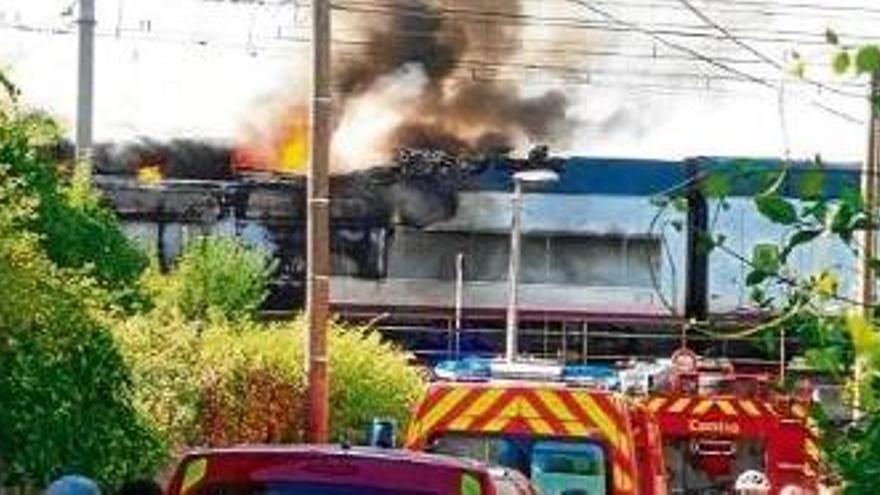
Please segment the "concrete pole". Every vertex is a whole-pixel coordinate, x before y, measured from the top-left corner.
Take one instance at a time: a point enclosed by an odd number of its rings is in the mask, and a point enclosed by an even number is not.
[[[454,340],[454,360],[460,357],[462,322],[464,298],[464,254],[459,252],[456,258],[456,272],[455,295],[455,314],[454,329],[455,333]]]
[[[512,199],[512,222],[510,240],[508,284],[508,300],[506,324],[506,362],[513,363],[516,359],[518,348],[518,283],[521,252],[521,226],[522,204],[522,181],[514,178],[514,193]]]
[[[877,185],[878,163],[880,159],[880,112],[877,107],[880,102],[880,72],[875,72],[872,76],[869,102],[870,106],[870,116],[868,142],[868,149],[862,171],[861,184],[865,210],[871,215],[872,223],[877,221]],[[871,264],[872,260],[877,257],[877,243],[876,230],[871,227],[864,229],[862,236],[862,250],[859,262],[860,276],[860,290],[858,299],[861,304],[862,315],[869,324],[874,320],[873,306],[876,301],[876,277]],[[859,419],[861,415],[861,399],[859,387],[856,385],[853,401],[853,419]],[[857,385],[861,382],[864,364],[861,359],[857,358],[854,364],[854,379]]]
[[[80,0],[80,8],[78,22],[79,41],[78,48],[78,88],[76,134],[76,156],[89,166],[93,147],[93,104],[94,82],[94,31],[96,22],[95,17],[95,0]]]
[[[329,413],[327,333],[329,316],[330,274],[329,183],[330,145],[332,133],[332,103],[330,62],[331,50],[330,0],[313,0],[313,100],[311,109],[310,160],[308,180],[307,249],[307,300],[308,342],[306,354],[309,389],[309,440],[314,443],[326,443],[329,439]]]
[[[876,213],[877,203],[878,146],[880,146],[880,127],[878,111],[875,102],[880,93],[880,73],[876,73],[872,76],[871,89],[871,116],[869,125],[868,148],[862,172],[861,183],[865,208],[873,217]],[[869,306],[874,303],[876,296],[876,280],[871,264],[871,260],[876,257],[876,233],[874,229],[868,228],[863,231],[863,248],[860,263],[860,301],[866,317],[871,317]]]

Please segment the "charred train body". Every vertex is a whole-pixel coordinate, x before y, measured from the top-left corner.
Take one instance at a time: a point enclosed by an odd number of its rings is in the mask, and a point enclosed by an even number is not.
[[[733,160],[707,158],[683,161],[575,158],[557,161],[538,155],[527,161],[491,157],[467,164],[444,155],[402,155],[395,165],[334,177],[331,184],[333,274],[331,297],[336,312],[347,318],[380,321],[392,332],[406,333],[402,340],[438,353],[452,351],[453,339],[436,329],[452,329],[458,301],[472,351],[495,352],[498,343],[480,338],[504,327],[513,173],[527,167],[553,168],[561,177],[553,186],[525,194],[522,222],[523,241],[519,291],[520,317],[525,350],[544,350],[564,357],[667,354],[678,346],[676,339],[652,339],[658,327],[676,334],[688,311],[741,317],[753,314],[744,280],[748,270],[736,260],[716,254],[702,258],[693,245],[701,216],[687,213],[709,209],[715,229],[746,254],[755,244],[779,238],[780,230],[757,215],[747,190],[733,191],[723,212],[710,200],[690,188],[701,177],[737,166]],[[278,259],[279,267],[267,310],[292,310],[302,304],[305,263],[305,188],[302,179],[239,174],[234,180],[163,180],[151,183],[109,174],[99,176],[98,183],[130,232],[169,266],[189,238],[209,233],[231,234],[268,250]],[[796,252],[797,262],[807,269],[830,258],[837,264],[850,263],[846,249],[820,242]],[[828,168],[824,188],[830,196],[858,183],[858,173],[849,168]],[[689,208],[658,217],[657,195],[670,191],[678,192]],[[727,342],[722,352],[749,355],[751,347],[747,343]],[[797,169],[789,177],[792,196],[799,179]],[[720,354],[719,344],[706,342],[705,352]],[[619,334],[629,336],[614,345],[604,337]],[[772,168],[776,163],[756,161],[754,166]],[[434,332],[408,331],[430,327]]]

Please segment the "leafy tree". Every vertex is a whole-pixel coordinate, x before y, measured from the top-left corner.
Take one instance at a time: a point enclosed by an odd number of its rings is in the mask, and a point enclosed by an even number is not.
[[[54,183],[54,172],[42,160],[38,150],[46,121],[20,114],[14,105],[0,96],[0,487],[8,483],[42,483],[63,472],[81,472],[111,485],[131,476],[152,474],[165,457],[162,443],[131,406],[131,390],[128,370],[109,331],[103,311],[110,297],[100,283],[80,270],[59,266],[46,254],[46,232],[39,229],[48,203],[64,201],[61,194],[37,186]]]
[[[65,174],[60,167],[54,152],[60,145],[60,129],[53,120],[41,112],[28,110],[17,102],[17,90],[8,83],[0,86],[7,89],[5,98],[0,93],[0,164],[9,179],[15,179],[37,202],[26,227],[38,235],[40,245],[51,261],[60,267],[84,270],[90,273],[104,286],[122,293],[117,297],[125,302],[147,264],[147,257],[125,235],[111,211],[103,206],[85,177],[75,174]]]
[[[88,278],[56,268],[42,252],[35,236],[17,227],[28,220],[26,207],[8,211],[4,203],[0,217],[0,374],[0,458],[3,466],[0,481],[41,483],[64,471],[75,471],[94,476],[106,483],[115,483],[129,476],[150,474],[162,461],[162,444],[131,407],[128,371],[107,328],[93,305],[105,296]],[[20,205],[31,203],[20,197],[14,182],[0,174],[0,199]]]
[[[154,270],[146,279],[157,305],[169,309],[176,308],[187,320],[204,320],[219,316],[233,320],[248,319],[254,316],[268,294],[268,280],[275,266],[264,251],[246,246],[236,239],[227,237],[201,237],[188,243],[175,268],[169,275],[161,275]]]

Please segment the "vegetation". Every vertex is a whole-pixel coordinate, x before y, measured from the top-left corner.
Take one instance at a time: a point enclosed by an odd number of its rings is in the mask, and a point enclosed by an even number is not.
[[[8,100],[0,103],[0,405],[0,483],[42,483],[61,472],[78,471],[112,484],[127,477],[153,472],[162,462],[163,450],[160,438],[143,422],[131,405],[130,375],[111,335],[104,310],[111,298],[101,285],[101,279],[88,276],[96,272],[82,265],[74,267],[54,260],[46,246],[57,240],[44,230],[48,203],[70,214],[78,209],[62,194],[60,182],[53,182],[52,166],[35,151],[51,124],[24,112]]]
[[[16,180],[18,185],[34,202],[31,215],[25,221],[25,227],[37,235],[36,239],[45,255],[58,267],[86,271],[101,285],[114,290],[114,295],[131,296],[131,291],[147,264],[147,258],[125,235],[111,212],[100,204],[98,199],[81,175],[61,173],[53,155],[59,141],[59,128],[48,116],[24,109],[10,95],[0,109],[0,161],[3,165],[7,180]]]
[[[249,248],[236,239],[227,237],[201,237],[188,243],[183,252],[172,275],[163,276],[153,271],[146,279],[155,303],[167,311],[179,311],[186,320],[208,320],[214,317],[221,317],[232,320],[253,319],[268,294],[268,281],[274,267],[267,253],[255,248]]]
[[[18,91],[0,74],[0,484],[43,484],[59,474],[75,472],[94,477],[109,488],[128,478],[155,475],[172,451],[195,445],[303,440],[304,375],[304,322],[266,323],[254,319],[266,295],[268,277],[274,268],[263,253],[231,239],[205,238],[192,242],[170,274],[148,269],[147,256],[126,238],[117,220],[101,203],[83,175],[59,167],[51,151],[58,143],[58,128],[50,118],[23,108],[16,99]],[[407,354],[383,342],[369,329],[334,325],[330,336],[331,354],[333,426],[338,437],[362,430],[373,416],[393,417],[403,424],[414,399],[424,386],[421,374],[407,365]]]
[[[867,318],[862,316],[861,305],[847,294],[854,284],[841,283],[856,280],[850,272],[837,273],[830,262],[818,273],[805,273],[796,261],[798,252],[813,242],[832,243],[849,248],[854,263],[862,248],[858,235],[867,228],[876,228],[876,218],[866,210],[858,190],[854,187],[832,197],[824,194],[825,176],[823,164],[818,158],[809,167],[800,171],[801,181],[795,182],[790,176],[790,164],[784,163],[773,169],[757,167],[746,161],[739,162],[727,172],[717,172],[701,178],[699,186],[715,205],[715,216],[721,216],[728,209],[729,193],[734,190],[754,190],[753,206],[764,219],[786,232],[781,240],[755,246],[753,254],[741,253],[728,246],[723,232],[703,232],[701,244],[719,256],[730,256],[750,267],[745,283],[751,288],[751,300],[770,315],[769,321],[747,332],[738,332],[737,336],[762,335],[770,347],[776,345],[780,330],[799,339],[805,349],[806,360],[813,369],[830,375],[847,388],[851,406],[857,398],[862,420],[841,430],[821,408],[816,411],[816,417],[824,431],[826,459],[843,481],[846,493],[859,494],[875,493],[870,481],[879,474],[880,457],[880,339],[876,331],[876,307],[871,307]],[[665,209],[685,204],[678,197],[659,198],[656,203]],[[781,193],[792,188],[799,189],[799,198],[792,199]],[[711,326],[702,330],[724,339],[724,334],[712,330]],[[873,260],[872,269],[880,271],[880,260]],[[670,224],[679,224],[681,220],[674,220]]]
[[[151,422],[177,447],[202,444],[220,446],[242,443],[269,443],[305,441],[305,406],[306,378],[304,364],[305,324],[303,320],[271,324],[216,319],[207,324],[198,325],[177,316],[154,312],[148,315],[132,318],[118,330],[119,341],[134,373],[138,405]],[[424,389],[424,378],[419,371],[408,365],[405,354],[380,340],[379,335],[367,329],[334,324],[330,333],[331,406],[334,437],[358,440],[372,418],[377,416],[394,418],[401,425],[406,424],[411,407]]]

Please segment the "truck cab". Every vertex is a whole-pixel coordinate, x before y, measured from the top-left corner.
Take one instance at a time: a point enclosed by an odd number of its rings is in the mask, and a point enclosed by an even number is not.
[[[467,372],[457,376],[446,375],[431,386],[417,407],[407,435],[406,448],[468,458],[513,468],[528,476],[541,495],[664,495],[666,491],[661,479],[664,471],[659,436],[648,411],[619,394],[606,390],[599,379],[587,384],[581,379],[566,379],[564,367],[548,364],[506,366],[502,363],[488,362],[483,370],[469,362],[465,367]]]

